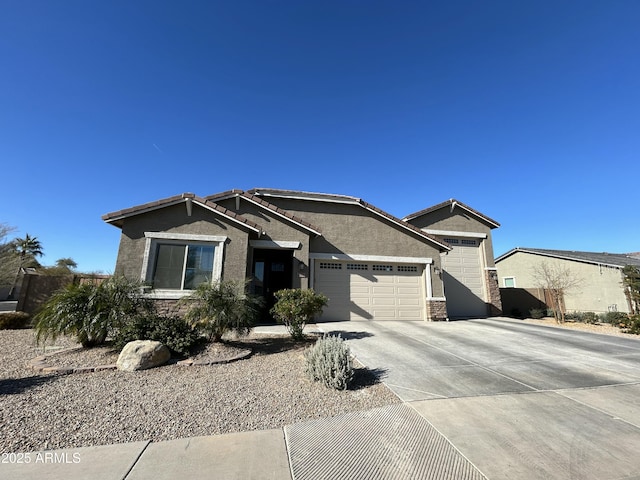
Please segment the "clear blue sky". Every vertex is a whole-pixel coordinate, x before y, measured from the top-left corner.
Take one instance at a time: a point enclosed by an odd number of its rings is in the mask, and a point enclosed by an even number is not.
[[[120,230],[102,222],[101,214],[189,191],[203,196],[232,188],[270,187],[355,195],[399,217],[454,197],[503,224],[493,235],[496,256],[516,246],[616,252],[640,251],[640,223],[637,206],[640,142],[640,1],[511,1],[272,1],[0,0],[0,221],[41,239],[45,252],[42,264],[52,264],[60,257],[73,257],[82,271],[114,271]]]

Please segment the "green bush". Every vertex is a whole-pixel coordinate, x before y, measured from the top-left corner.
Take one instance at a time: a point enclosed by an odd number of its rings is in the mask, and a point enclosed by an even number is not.
[[[319,381],[329,388],[334,388],[340,390],[346,390],[353,377],[353,368],[351,360],[349,348],[340,336],[325,335],[323,338],[317,340],[314,346],[306,350],[304,354],[306,361],[306,372],[309,378],[315,381]]]
[[[598,323],[599,319],[598,315],[594,312],[583,312],[582,317],[580,320],[581,322],[590,324],[594,324]]]
[[[151,301],[139,295],[140,283],[130,281],[122,277],[112,277],[100,283],[71,284],[54,294],[44,305],[35,317],[37,341],[45,341],[50,337],[54,339],[60,335],[75,335],[82,346],[89,347],[103,344],[108,335],[114,335],[123,324],[131,317],[152,312],[154,307]]]
[[[327,305],[328,300],[325,295],[318,293],[311,289],[284,289],[273,293],[276,299],[276,303],[270,311],[276,320],[284,324],[293,339],[299,340],[304,338],[303,330],[306,324],[313,320],[313,318],[322,312],[323,307]]]
[[[23,329],[29,327],[29,321],[30,317],[28,313],[24,312],[8,312],[4,313],[0,313],[0,330],[9,329]]]
[[[180,303],[189,306],[184,318],[197,330],[208,336],[210,340],[219,341],[226,332],[232,331],[239,335],[245,335],[250,332],[260,313],[263,303],[261,298],[246,293],[246,285],[228,281],[224,281],[213,284],[201,284],[191,295],[180,300]]]
[[[640,315],[629,315],[626,325],[625,332],[631,334],[640,335]]]
[[[572,312],[567,312],[565,315],[565,320],[571,320],[577,322],[583,323],[594,324],[599,321],[599,316],[594,312],[583,312],[576,311]]]
[[[536,308],[532,308],[530,311],[531,318],[536,319],[541,319],[545,317],[546,311],[547,310]]]
[[[128,342],[136,340],[151,340],[158,341],[166,346],[175,354],[182,356],[189,356],[191,350],[198,340],[199,336],[187,321],[177,316],[141,315],[133,317],[122,326],[116,333],[113,340],[114,347],[121,350]]]
[[[620,326],[621,324],[625,325],[629,320],[629,315],[623,312],[619,312],[608,312],[604,314],[602,320],[604,323],[608,323],[614,326]]]

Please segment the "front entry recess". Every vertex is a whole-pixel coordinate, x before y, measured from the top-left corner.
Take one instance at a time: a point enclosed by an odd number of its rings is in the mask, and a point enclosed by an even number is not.
[[[268,313],[273,306],[275,302],[274,292],[283,289],[292,288],[293,254],[292,250],[272,249],[255,249],[253,256],[253,267],[252,271],[253,279],[253,290],[255,294],[264,297],[266,306],[261,321],[265,323],[269,323],[273,322],[273,318]]]

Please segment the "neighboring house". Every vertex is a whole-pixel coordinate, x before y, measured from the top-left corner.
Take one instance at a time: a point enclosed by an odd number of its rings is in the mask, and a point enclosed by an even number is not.
[[[444,239],[423,230],[411,222],[405,222],[358,198],[347,196],[272,189],[255,189],[250,191],[232,190],[203,198],[187,193],[104,215],[102,219],[122,230],[115,273],[147,282],[151,288],[148,295],[162,302],[174,302],[204,281],[252,279],[252,289],[272,303],[274,291],[284,288],[313,288],[329,296],[329,303],[322,316],[322,320],[372,319],[381,320],[437,320],[447,318],[447,305],[442,276],[441,255],[454,250]],[[464,231],[462,237],[487,239],[486,231],[467,237]],[[478,315],[487,316],[486,306]],[[433,215],[442,216],[437,209]]]
[[[579,282],[579,286],[572,288],[565,292],[564,301],[566,311],[577,311],[602,313],[610,311],[630,312],[629,305],[622,282],[623,278],[622,269],[627,265],[640,266],[640,258],[631,254],[618,254],[523,248],[517,247],[496,258],[496,263],[501,287],[505,289],[515,288],[532,290],[539,287],[534,272],[544,261],[551,266],[556,265],[569,268],[572,274]]]

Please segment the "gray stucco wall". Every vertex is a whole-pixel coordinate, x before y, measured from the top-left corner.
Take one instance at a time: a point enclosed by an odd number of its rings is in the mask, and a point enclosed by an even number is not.
[[[359,205],[291,199],[275,198],[268,197],[268,201],[296,215],[321,229],[322,236],[310,238],[309,252],[314,253],[347,254],[432,258],[434,267],[441,267],[440,253],[438,248],[411,231],[405,230],[382,217],[366,210]],[[443,295],[444,291],[441,279],[436,275],[432,275],[433,296],[439,297]]]
[[[179,204],[128,218],[124,221],[116,264],[115,273],[124,275],[129,278],[139,280],[141,276],[146,240],[143,232],[161,232],[204,235],[219,235],[228,237],[224,250],[223,269],[222,273],[223,279],[228,279],[242,281],[247,277],[247,265],[246,261],[249,236],[249,232],[233,225],[228,220],[194,204],[190,218],[184,204]]]

